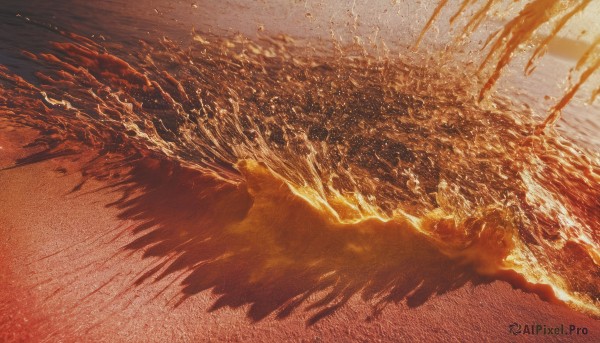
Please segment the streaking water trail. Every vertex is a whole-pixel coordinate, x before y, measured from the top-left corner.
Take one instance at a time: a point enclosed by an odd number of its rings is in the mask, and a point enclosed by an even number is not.
[[[581,309],[598,315],[599,284],[600,163],[596,157],[561,138],[551,127],[541,136],[530,113],[505,98],[490,93],[488,103],[480,103],[481,85],[469,80],[478,68],[444,66],[444,61],[387,56],[375,57],[359,45],[341,45],[334,56],[322,43],[281,35],[252,40],[242,35],[220,37],[193,31],[191,46],[184,46],[167,39],[150,39],[133,46],[108,48],[87,38],[64,32],[50,51],[23,54],[38,63],[37,82],[29,82],[5,67],[0,68],[0,114],[11,122],[34,127],[43,133],[37,143],[48,148],[30,161],[72,152],[82,142],[99,150],[101,155],[126,154],[140,158],[151,153],[244,187],[265,208],[295,211],[280,199],[293,198],[292,204],[303,203],[329,227],[389,225],[423,234],[448,255],[471,264],[482,274],[507,277],[553,293],[555,297]],[[267,224],[268,215],[255,206],[251,222],[241,226],[240,230]],[[87,167],[90,174],[105,172],[100,158]]]

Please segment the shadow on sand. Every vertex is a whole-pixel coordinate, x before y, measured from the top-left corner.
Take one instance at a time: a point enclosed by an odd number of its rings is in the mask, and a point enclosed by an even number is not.
[[[379,314],[387,304],[405,301],[408,307],[420,306],[433,296],[458,288],[468,282],[477,283],[485,282],[469,268],[458,264],[439,253],[433,245],[402,223],[396,222],[386,223],[373,219],[354,224],[340,224],[308,204],[304,199],[292,193],[283,182],[258,165],[243,164],[241,168],[246,180],[240,184],[232,184],[168,162],[155,159],[146,159],[133,168],[126,180],[111,186],[124,194],[120,200],[110,205],[118,208],[122,219],[137,220],[140,224],[133,229],[134,239],[123,249],[144,251],[144,258],[159,257],[162,262],[146,271],[134,283],[140,288],[145,282],[156,282],[174,273],[186,275],[181,283],[181,295],[175,306],[201,292],[210,290],[219,297],[208,311],[214,311],[224,307],[238,308],[249,304],[248,317],[255,322],[272,314],[283,319],[302,306],[311,315],[306,324],[311,325],[342,307],[356,294],[374,304],[374,315]]]

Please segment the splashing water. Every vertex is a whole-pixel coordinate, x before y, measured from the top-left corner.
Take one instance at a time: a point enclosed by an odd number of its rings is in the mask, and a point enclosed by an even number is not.
[[[525,74],[531,74],[535,68],[535,62],[544,55],[550,42],[555,38],[576,15],[580,14],[591,4],[591,0],[574,0],[570,1],[550,0],[532,0],[526,1],[521,11],[505,24],[503,28],[490,35],[484,46],[490,46],[478,69],[478,73],[483,74],[485,81],[481,88],[479,96],[480,100],[489,92],[501,76],[503,70],[510,62],[516,53],[525,45],[532,45],[533,51],[525,66]],[[581,87],[600,67],[600,53],[596,50],[600,45],[600,36],[597,36],[580,58],[571,73],[579,72],[579,79],[550,110],[547,119],[539,126],[541,130],[556,123],[560,116],[561,110],[570,102]],[[486,17],[496,7],[505,3],[501,0],[487,0],[469,19],[462,32],[464,36],[470,35],[479,27]],[[427,31],[443,9],[449,3],[445,0],[441,0],[420,34],[416,44],[417,47]],[[469,0],[463,0],[458,10],[450,19],[451,24],[471,7],[475,6],[475,1]],[[550,31],[542,40],[534,34],[540,30],[548,25]],[[600,84],[591,90],[591,103],[600,93]]]
[[[583,71],[579,81],[552,110],[541,133],[531,114],[510,100],[489,92],[514,52],[541,25],[558,16],[554,32],[575,13],[583,10],[589,1],[536,1],[528,2],[518,16],[499,33],[479,68],[447,65],[445,60],[396,56],[375,56],[359,45],[336,45],[334,54],[319,41],[297,40],[285,35],[264,36],[254,41],[242,35],[223,37],[193,31],[193,44],[183,47],[167,39],[143,42],[133,49],[106,47],[86,38],[63,31],[64,41],[53,43],[53,51],[24,54],[38,63],[37,83],[27,81],[4,67],[0,67],[0,114],[8,121],[34,127],[44,133],[37,143],[46,147],[43,156],[56,156],[76,149],[72,142],[83,142],[98,149],[101,155],[117,153],[140,157],[151,153],[170,159],[229,183],[244,184],[255,198],[278,199],[273,193],[289,194],[306,203],[330,224],[370,225],[374,221],[423,234],[446,254],[474,266],[480,273],[507,278],[539,292],[547,292],[579,309],[599,315],[600,235],[600,160],[559,136],[551,127],[561,109],[599,65],[595,42],[575,67]],[[496,1],[489,0],[471,19],[464,32],[474,31]],[[486,65],[496,63],[483,87],[469,76],[488,72]],[[548,42],[541,42],[527,65],[530,70]],[[455,18],[475,2],[465,0]],[[441,1],[429,26],[447,1]],[[269,213],[252,223],[259,227]],[[483,94],[488,94],[487,102],[479,102]],[[287,206],[283,202],[268,207]]]

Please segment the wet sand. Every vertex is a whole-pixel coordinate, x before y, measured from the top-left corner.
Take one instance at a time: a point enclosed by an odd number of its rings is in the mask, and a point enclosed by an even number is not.
[[[543,300],[536,294],[517,289],[507,282],[482,278],[469,269],[449,260],[417,237],[408,233],[386,232],[371,238],[367,246],[381,250],[393,248],[389,255],[395,262],[384,264],[356,261],[340,255],[330,263],[341,274],[357,276],[339,288],[303,277],[320,271],[285,269],[276,271],[270,283],[248,284],[242,276],[256,271],[253,261],[239,258],[232,264],[209,269],[193,264],[197,256],[168,273],[164,273],[165,261],[175,261],[176,257],[159,242],[164,241],[177,245],[185,239],[178,231],[203,231],[192,237],[198,245],[220,233],[196,227],[195,216],[203,204],[188,183],[181,182],[164,168],[153,169],[138,178],[133,188],[139,201],[123,201],[123,189],[115,187],[115,178],[102,181],[91,179],[81,185],[80,161],[86,157],[68,156],[0,171],[0,341],[97,342],[144,341],[154,342],[225,341],[263,342],[296,341],[316,342],[375,341],[600,341],[600,322],[565,306]],[[149,21],[132,20],[97,22],[87,19],[115,15],[110,11],[96,13],[95,2],[77,22],[91,33],[104,33],[112,27],[112,40],[130,39],[130,30],[145,37],[157,35],[147,27],[174,28],[167,33],[177,40],[189,37],[191,23],[212,27],[212,21],[223,23],[225,31],[256,32],[257,23],[266,22],[267,33],[292,23],[315,36],[328,37],[328,25],[319,25],[319,7],[307,20],[304,5],[299,6],[271,26],[267,19],[282,9],[275,7],[260,12],[265,18],[245,18],[233,11],[214,12],[202,7],[191,11],[189,2],[175,2],[174,8],[135,2],[142,10],[122,10],[132,16],[147,16]],[[35,138],[35,133],[23,129],[7,128],[0,123],[0,169],[36,151],[20,148]],[[574,325],[588,328],[588,335],[573,336],[511,335],[509,325],[514,322],[524,325]],[[315,248],[298,246],[302,241],[288,247],[299,257],[335,257],[338,236],[322,236]],[[212,248],[244,257],[261,251],[263,234],[227,247],[222,236]],[[14,35],[7,28],[8,49],[14,54],[22,42],[41,50],[50,39],[33,30],[31,35]],[[52,4],[50,13],[59,17],[51,22],[69,23],[61,17],[77,13]],[[22,69],[21,60],[2,56],[2,63]],[[381,29],[396,32],[397,26],[392,21]],[[353,18],[354,13],[342,11],[342,22]],[[371,289],[386,289],[380,295]],[[408,257],[401,255],[407,249],[412,254]],[[204,13],[200,21],[194,11]],[[414,25],[413,31],[418,31],[422,25]],[[11,9],[7,16],[15,20]],[[246,248],[250,254],[238,254]],[[171,206],[163,207],[166,198]],[[330,17],[322,15],[324,24]],[[588,125],[589,132],[598,127]],[[44,19],[53,16],[33,16]]]
[[[538,295],[515,289],[507,282],[482,279],[466,267],[459,269],[415,237],[405,237],[408,245],[397,249],[416,249],[409,254],[420,254],[419,259],[390,255],[399,261],[388,269],[382,269],[378,278],[350,284],[335,293],[336,285],[305,293],[311,286],[289,270],[283,271],[268,284],[250,286],[237,277],[252,268],[244,262],[225,268],[207,270],[191,279],[186,269],[159,277],[152,270],[173,257],[161,253],[158,245],[140,244],[140,222],[155,223],[152,219],[177,218],[179,226],[193,218],[192,206],[177,206],[179,201],[194,205],[189,188],[168,182],[172,205],[170,217],[152,210],[152,201],[134,206],[149,206],[145,215],[119,205],[122,194],[111,187],[111,181],[89,180],[79,188],[82,177],[75,157],[61,157],[0,172],[0,280],[0,341],[80,341],[99,342],[132,341],[242,341],[246,342],[283,341],[515,341],[528,340],[551,341],[600,341],[600,321],[574,311],[565,306],[541,300]],[[572,324],[589,329],[588,335],[574,336],[511,335],[508,324],[514,323],[552,326]],[[34,134],[28,130],[3,128],[0,132],[2,166],[33,151],[20,148],[20,142],[30,141]],[[378,297],[368,294],[368,289],[378,282],[394,283],[392,290]],[[135,191],[157,198],[166,196],[145,186]],[[355,268],[360,262],[338,260],[338,270]],[[386,248],[385,242],[373,241],[373,247]],[[329,294],[335,295],[336,300],[328,299]],[[357,281],[365,276],[356,274]],[[296,294],[308,294],[304,299]]]

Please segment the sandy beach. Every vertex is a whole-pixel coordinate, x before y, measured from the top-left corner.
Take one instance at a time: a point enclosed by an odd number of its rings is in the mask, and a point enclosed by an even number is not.
[[[506,282],[483,279],[467,269],[459,271],[448,261],[414,237],[407,237],[414,249],[419,250],[418,258],[400,259],[391,269],[380,272],[394,274],[395,289],[385,298],[377,299],[368,295],[368,289],[341,289],[346,299],[341,303],[327,304],[329,289],[317,290],[305,299],[293,297],[300,287],[310,287],[287,271],[270,284],[248,288],[243,282],[237,283],[237,274],[245,272],[244,267],[206,271],[219,274],[199,276],[195,281],[200,290],[205,279],[218,280],[214,287],[180,298],[187,291],[182,282],[185,271],[144,279],[142,275],[169,259],[148,246],[132,244],[140,236],[135,229],[142,222],[150,223],[162,215],[141,217],[116,205],[122,195],[105,182],[90,179],[78,190],[72,191],[83,180],[72,157],[62,157],[0,172],[0,211],[1,245],[0,340],[8,342],[64,341],[97,342],[130,341],[162,342],[167,341],[228,341],[251,342],[280,341],[316,342],[321,341],[391,342],[406,341],[597,341],[600,337],[600,322],[565,306],[541,300],[538,295],[515,289]],[[589,334],[576,336],[514,335],[509,332],[509,325],[516,322],[522,325],[568,326],[586,327]],[[31,153],[14,142],[30,139],[34,132],[17,128],[1,131],[2,166],[10,165],[10,161]],[[179,218],[179,226],[194,215],[186,207],[179,207],[171,218]],[[193,202],[183,186],[171,193],[179,195],[172,202]],[[339,269],[352,268],[357,261],[340,261]],[[291,302],[297,302],[291,311],[284,311]],[[160,192],[139,190],[160,197]],[[138,206],[152,206],[152,201]]]
[[[521,72],[524,56],[519,51],[541,22],[550,22],[549,11],[534,10],[511,22],[507,18],[520,13],[515,6],[480,12],[451,3],[430,29],[422,31],[436,7],[441,10],[445,1],[247,1],[227,0],[216,2],[169,0],[58,2],[7,0],[0,7],[0,279],[0,342],[600,342],[599,293],[600,182],[598,102],[588,105],[585,98],[598,84],[584,82],[554,127],[539,125],[565,91],[569,71],[591,42],[576,31],[585,27],[593,34],[595,2],[562,39],[565,47],[549,44],[548,55],[529,76]],[[479,88],[490,68],[476,67],[478,58],[512,58],[517,62],[510,64],[485,97]],[[518,32],[525,39],[485,57],[484,41],[497,35],[497,48]],[[459,39],[459,29],[474,12],[489,17],[476,31]],[[534,18],[531,31],[509,25]],[[465,17],[450,25],[452,13]],[[423,32],[420,49],[414,44]]]

